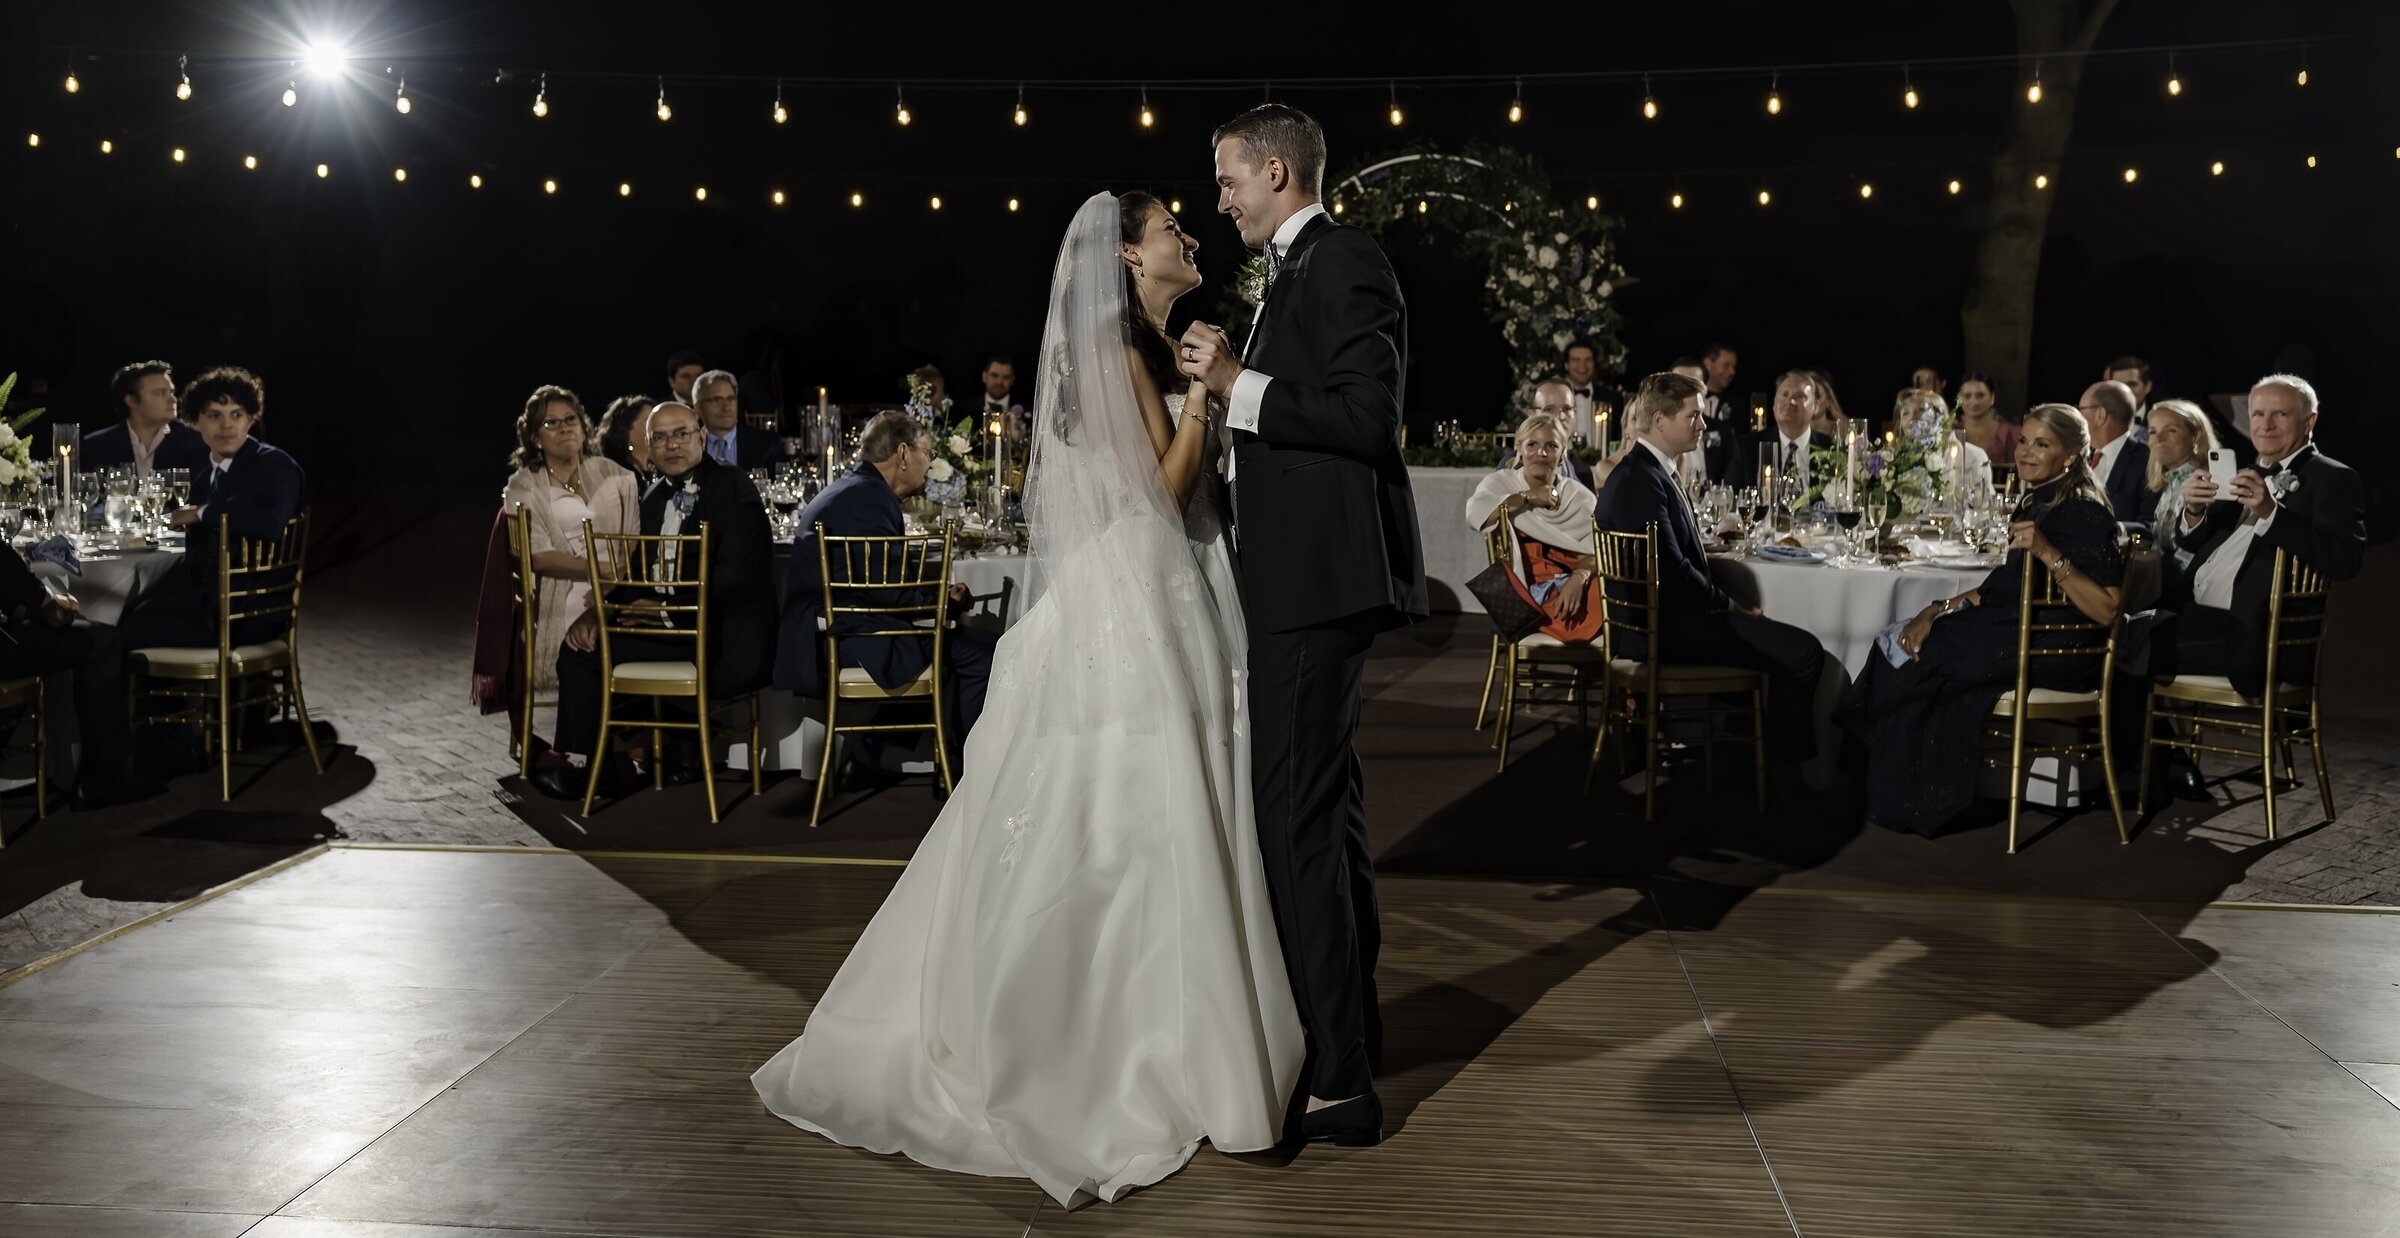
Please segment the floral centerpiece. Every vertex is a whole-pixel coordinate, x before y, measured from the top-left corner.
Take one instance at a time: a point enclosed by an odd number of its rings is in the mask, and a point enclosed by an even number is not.
[[[1907,430],[1889,433],[1881,446],[1866,438],[1856,446],[1811,450],[1810,477],[1821,479],[1803,495],[1803,504],[1837,503],[1848,497],[1863,509],[1881,501],[1891,515],[1917,517],[1946,499],[1957,484],[1959,459],[1951,416],[1923,416]]]
[[[29,497],[47,474],[46,463],[38,464],[32,459],[30,443],[22,434],[47,410],[35,407],[12,419],[0,420],[0,500],[19,505]],[[13,372],[0,379],[0,410],[5,410],[18,376]]]
[[[934,455],[928,468],[925,498],[944,507],[965,501],[971,483],[985,480],[991,464],[976,451],[976,428],[973,418],[962,418],[947,426],[941,420],[949,411],[949,401],[943,400],[937,408],[929,382],[912,374],[906,379],[910,396],[908,408],[931,434]]]

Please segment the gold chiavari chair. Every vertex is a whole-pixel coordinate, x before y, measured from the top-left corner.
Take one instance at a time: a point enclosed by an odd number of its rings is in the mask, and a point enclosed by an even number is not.
[[[1491,722],[1493,688],[1499,681],[1499,672],[1505,661],[1508,644],[1496,630],[1491,633],[1486,677],[1474,727],[1480,732]],[[1487,565],[1505,562],[1509,559],[1508,532],[1504,516],[1483,532],[1487,556]]]
[[[520,762],[520,778],[530,775],[533,712],[538,704],[551,703],[537,701],[534,688],[536,676],[536,629],[542,584],[533,567],[528,510],[520,502],[507,515],[512,603],[518,620],[516,637],[522,676],[516,723],[510,731],[511,752]]]
[[[2147,812],[2147,791],[2153,751],[2169,747],[2197,755],[2203,752],[2259,758],[2268,839],[2277,838],[2277,793],[2273,755],[2280,749],[2286,774],[2297,778],[2289,752],[2292,740],[2306,739],[2311,748],[2322,808],[2329,823],[2337,818],[2322,740],[2316,683],[2320,681],[2322,642],[2328,615],[2328,584],[2325,575],[2279,549],[2274,555],[2265,644],[2264,696],[2244,698],[2225,676],[2182,675],[2152,685],[2148,693],[2141,794],[2136,811]],[[2304,659],[2311,670],[2308,685],[2279,682],[2279,669]],[[2189,724],[2192,738],[2154,735],[2161,717]],[[2255,740],[2253,748],[2204,741],[2207,731],[2229,732]]]
[[[1596,577],[1602,582],[1603,640],[1608,658],[1610,695],[1587,767],[1586,787],[1599,765],[1611,731],[1623,727],[1629,744],[1637,730],[1642,738],[1645,821],[1654,820],[1657,768],[1672,737],[1663,733],[1665,724],[1700,723],[1705,753],[1718,743],[1747,741],[1752,745],[1757,808],[1765,812],[1764,674],[1731,666],[1662,664],[1658,656],[1666,625],[1661,605],[1655,522],[1642,533],[1595,530]],[[1739,716],[1749,719],[1750,731],[1747,737],[1725,735],[1719,723]],[[1639,660],[1623,655],[1626,639],[1639,636],[1646,656]],[[1716,703],[1718,697],[1746,697],[1746,705],[1729,706]]]
[[[1593,674],[1606,662],[1603,651],[1597,644],[1571,645],[1538,631],[1511,643],[1494,636],[1494,656],[1504,668],[1503,688],[1493,742],[1499,751],[1499,769],[1506,770],[1518,704],[1534,704],[1540,689],[1565,688],[1575,706],[1582,729],[1589,730],[1588,691]],[[1487,552],[1502,562],[1512,561],[1517,547],[1512,522],[1503,513],[1487,535]]]
[[[2016,854],[2028,758],[2049,755],[2063,762],[2095,754],[2100,755],[2112,814],[2121,843],[2128,841],[2108,724],[2119,621],[2095,622],[2074,608],[2047,565],[2035,564],[2029,555],[2019,597],[2017,633],[2017,672],[2014,686],[1995,703],[1987,736],[2007,742],[2009,779],[2007,852]],[[2029,682],[2036,657],[2101,657],[2100,688],[2088,691],[2070,691],[2031,687]],[[2025,730],[2028,722],[2091,722],[2098,738],[2028,744]]]
[[[217,536],[218,643],[215,647],[155,647],[130,651],[129,709],[134,725],[174,723],[199,726],[219,757],[222,799],[232,799],[231,754],[241,737],[236,721],[248,706],[265,704],[292,708],[316,772],[323,773],[324,760],[306,708],[300,668],[300,596],[303,583],[308,517],[305,510],[286,523],[277,539],[255,540],[237,536],[227,517],[219,516]],[[234,631],[248,620],[281,619],[283,635],[269,641],[235,644]],[[172,702],[164,711],[145,712],[143,702]]]
[[[30,726],[33,732],[31,747],[34,761],[35,787],[35,820],[47,815],[47,763],[45,693],[44,680],[37,676],[0,682],[0,709],[24,708],[26,712],[21,725]],[[0,846],[5,844],[4,834],[0,834]]]
[[[588,816],[596,799],[611,729],[650,730],[654,786],[664,786],[664,730],[695,731],[710,822],[720,821],[709,719],[713,710],[745,701],[750,707],[750,780],[753,797],[761,788],[759,701],[755,692],[714,699],[708,688],[710,532],[705,522],[691,534],[617,534],[596,532],[588,519],[583,524],[592,599],[596,609],[602,690],[600,726],[592,755],[583,811]],[[690,659],[617,661],[612,643],[615,636],[692,642]],[[612,706],[618,695],[646,697],[652,705],[647,719],[617,719]],[[692,721],[665,719],[664,702],[678,699],[692,701]]]
[[[950,617],[949,579],[955,528],[946,522],[938,533],[879,536],[830,536],[820,523],[815,528],[823,593],[821,628],[825,631],[826,695],[825,735],[811,819],[812,828],[820,819],[826,789],[834,775],[834,757],[840,733],[932,732],[939,771],[945,792],[953,788],[944,707],[946,633]],[[842,665],[842,642],[876,638],[931,639],[926,668],[906,685],[887,689],[860,667]],[[839,714],[842,701],[926,700],[932,707],[929,722],[842,723]]]

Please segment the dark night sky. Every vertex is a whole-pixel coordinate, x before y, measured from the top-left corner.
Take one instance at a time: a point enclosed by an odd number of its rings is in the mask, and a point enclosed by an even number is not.
[[[1506,124],[1507,86],[1403,87],[1407,129],[1387,125],[1385,90],[1277,89],[1327,122],[1336,170],[1410,141],[1505,141],[1541,158],[1562,194],[1601,193],[1637,284],[1620,297],[1637,374],[1720,336],[1739,346],[1745,390],[1791,364],[1829,367],[1854,411],[1876,410],[1916,363],[1959,367],[1958,306],[1979,225],[1974,189],[2023,80],[2011,66],[1916,68],[1924,108],[1899,108],[1900,72],[1785,72],[1786,115],[1770,122],[1761,108],[1769,65],[2012,53],[2014,25],[2000,0],[1838,4],[1577,4],[1568,18],[1482,17],[1446,26],[1367,16],[1369,6],[1271,6],[1273,34],[1242,34],[1243,9],[1061,4],[1033,16],[998,5],[267,4],[18,0],[5,14],[5,355],[88,425],[104,421],[107,372],[133,357],[250,364],[270,380],[269,438],[298,449],[319,480],[373,481],[405,466],[476,488],[498,485],[514,412],[534,384],[563,381],[597,407],[621,392],[659,388],[666,351],[688,343],[736,371],[779,349],[793,398],[893,401],[905,368],[937,359],[962,389],[988,349],[1034,354],[1058,235],[1078,200],[1098,188],[1148,187],[1184,200],[1213,284],[1241,255],[1208,190],[1205,133],[1276,78],[1762,67],[1760,73],[1656,83],[1665,117],[1642,122],[1639,82],[1528,86],[1528,123]],[[2400,90],[2386,66],[2400,42],[2400,5],[2122,0],[2103,49],[2313,36],[2308,89],[2292,85],[2301,49],[2182,54],[2185,96],[2167,100],[2163,55],[2093,63],[2043,265],[2034,396],[2069,399],[2109,355],[2136,350],[2159,365],[2161,395],[2232,390],[2281,363],[2319,380],[2335,452],[2361,458],[2396,444],[2367,406],[2400,340],[2389,204],[2400,187]],[[1507,393],[1503,358],[1468,271],[1439,243],[1390,239],[1412,310],[1411,422],[1495,420]],[[344,85],[281,108],[282,67],[211,65],[219,55],[282,56],[293,30],[346,32],[359,57]],[[1160,125],[1139,130],[1134,91],[1029,90],[1030,127],[1010,127],[1011,93],[956,88],[971,79],[1201,79],[1251,81],[1215,92],[1153,88]],[[771,85],[678,81],[678,74],[834,75],[907,82],[915,125],[895,126],[891,85],[785,89],[793,123],[770,123]],[[492,83],[501,66],[552,72],[549,119],[531,117],[532,80]],[[194,55],[195,99],[175,103],[173,53]],[[407,69],[413,114],[394,113],[385,65]],[[80,95],[60,89],[68,44],[79,51]],[[663,71],[675,120],[649,116]],[[1213,286],[1185,306],[1213,314]]]

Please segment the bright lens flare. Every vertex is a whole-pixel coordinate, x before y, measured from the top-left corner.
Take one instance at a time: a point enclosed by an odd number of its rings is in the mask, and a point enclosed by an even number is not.
[[[346,50],[337,44],[325,43],[311,43],[304,52],[303,62],[309,73],[320,80],[330,79],[343,69],[349,58]]]

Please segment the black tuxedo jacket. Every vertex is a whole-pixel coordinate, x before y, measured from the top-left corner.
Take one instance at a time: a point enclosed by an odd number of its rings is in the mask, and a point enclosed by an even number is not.
[[[2150,489],[2147,476],[2150,453],[2146,444],[2128,439],[2118,451],[2111,474],[2102,483],[2115,517],[2120,525],[2135,526],[2147,532],[2153,523],[2158,495]]]
[[[304,473],[291,454],[250,437],[228,462],[223,474],[218,474],[205,448],[193,469],[189,503],[203,508],[202,519],[188,530],[184,566],[187,585],[214,598],[217,584],[217,533],[220,519],[229,519],[233,532],[241,538],[264,541],[280,537],[286,523],[299,514],[303,503]]]
[[[120,421],[81,437],[78,449],[81,467],[89,469],[131,465],[135,460],[132,437],[126,422]],[[205,469],[210,467],[209,453],[202,436],[187,423],[177,420],[169,423],[167,433],[153,454],[153,468]]]
[[[1745,411],[1736,406],[1732,393],[1709,393],[1704,390],[1700,400],[1705,424],[1704,438],[1701,445],[1706,476],[1710,482],[1732,481],[1739,486],[1734,469],[1736,445],[1747,424]]]
[[[660,534],[669,503],[687,480],[698,488],[691,512],[683,518],[679,531],[688,535],[704,524],[709,531],[709,690],[713,696],[733,696],[765,687],[772,671],[776,622],[771,573],[772,544],[763,502],[745,472],[704,459],[681,479],[665,478],[651,485],[640,500],[641,533]]]
[[[1734,609],[1734,601],[1712,577],[1697,525],[1678,490],[1675,478],[1647,446],[1636,446],[1617,467],[1598,496],[1594,522],[1602,529],[1639,534],[1654,522],[1657,526],[1662,629],[1721,617]]]
[[[1780,430],[1771,425],[1765,431],[1743,431],[1736,437],[1730,474],[1725,480],[1736,488],[1755,484],[1762,461],[1776,468],[1780,477],[1782,470],[1782,442]],[[1811,430],[1805,440],[1809,449],[1832,450],[1836,445],[1830,436]],[[1823,479],[1815,476],[1814,461],[1807,462],[1812,481],[1821,484]]]
[[[2308,446],[2289,465],[2298,487],[2287,491],[2271,524],[2250,542],[2235,581],[2230,613],[2239,637],[2228,675],[2238,691],[2254,697],[2264,689],[2264,643],[2275,552],[2282,549],[2334,581],[2349,581],[2360,571],[2367,542],[2362,479],[2356,471]],[[2211,503],[2199,529],[2184,534],[2179,545],[2194,556],[2189,569],[2176,575],[2174,600],[2179,608],[2191,606],[2190,587],[2201,568],[2238,527],[2245,509],[2235,502]],[[2289,682],[2307,682],[2306,665],[2279,676]]]
[[[1415,503],[1399,444],[1407,350],[1405,305],[1387,258],[1368,235],[1320,215],[1302,227],[1277,271],[1245,353],[1244,366],[1269,378],[1255,433],[1235,431],[1233,492],[1239,570],[1249,622],[1262,631],[1283,633],[1371,612],[1389,627],[1422,619],[1429,611]]]
[[[874,465],[861,462],[814,498],[800,514],[787,568],[773,686],[809,697],[822,697],[825,690],[825,633],[819,629],[824,600],[817,526],[821,524],[830,537],[899,536],[906,530],[899,500]],[[878,684],[897,689],[923,672],[931,653],[930,639],[869,637],[846,640],[842,646],[846,659],[861,665]],[[888,602],[878,597],[874,605],[910,605],[907,594],[923,591],[894,589]],[[844,598],[842,605],[869,604],[869,594]],[[849,628],[861,626],[854,620],[844,620]]]

